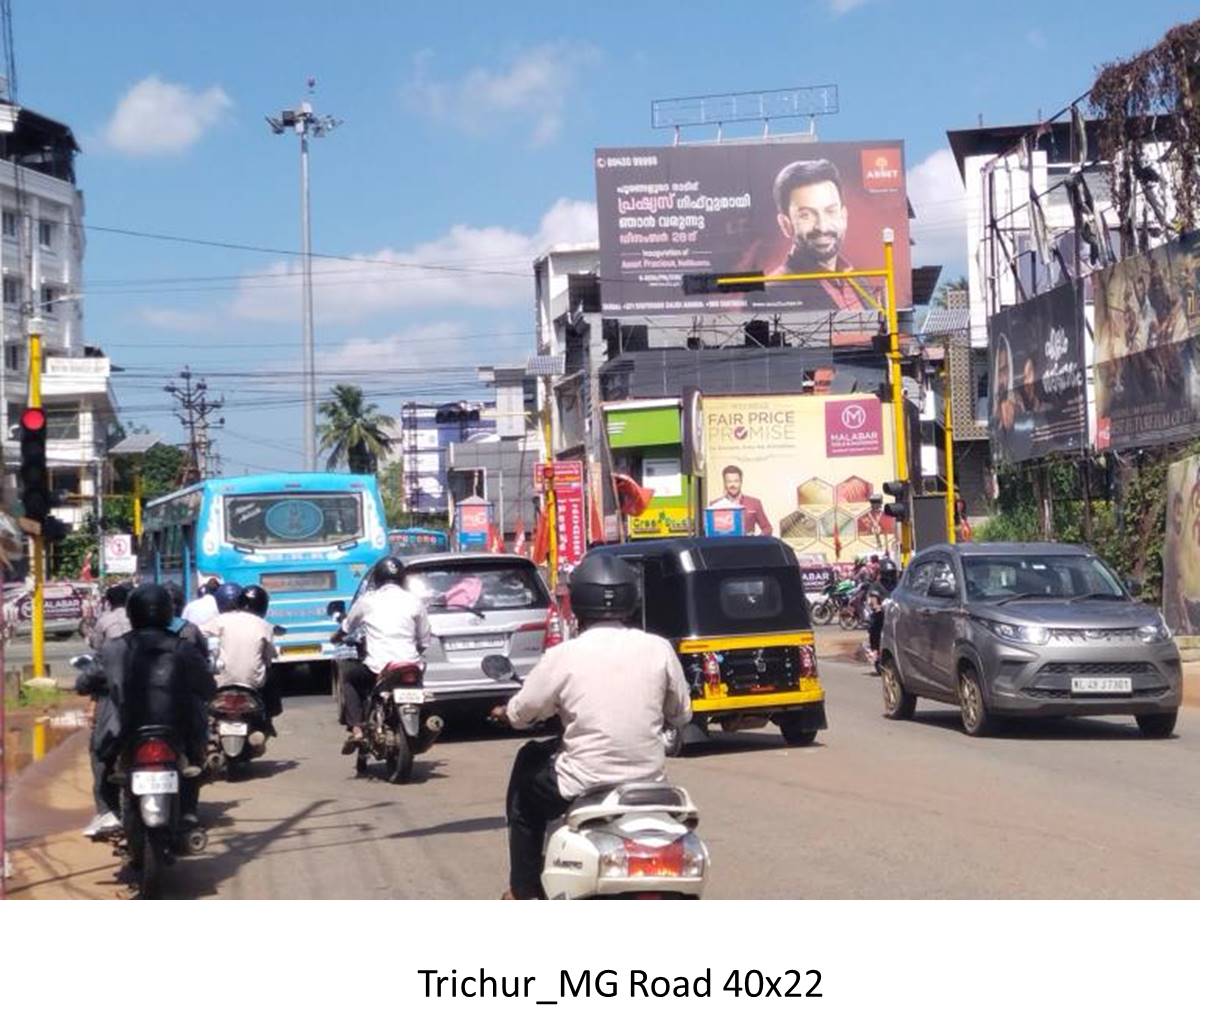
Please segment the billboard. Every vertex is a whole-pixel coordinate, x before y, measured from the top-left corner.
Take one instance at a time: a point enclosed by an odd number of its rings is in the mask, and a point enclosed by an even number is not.
[[[735,501],[742,507],[744,534],[774,534],[788,543],[808,563],[825,565],[896,547],[894,522],[877,508],[882,483],[895,477],[892,411],[872,394],[838,396],[816,395],[703,397],[704,436],[707,470],[705,506]],[[867,444],[877,432],[877,447]]]
[[[740,294],[685,295],[681,283],[684,274],[739,272],[787,273],[883,267],[882,230],[894,228],[897,307],[910,307],[911,286],[907,199],[902,141],[824,143],[805,141],[689,146],[598,149],[595,156],[603,314],[611,315],[793,310],[869,314],[873,310],[847,280],[768,284],[765,291]],[[879,297],[879,280],[861,284]]]
[[[1200,630],[1200,468],[1198,455],[1170,464],[1167,474],[1167,504],[1165,537],[1163,553],[1163,592],[1162,609],[1167,624],[1176,635],[1198,635]]]
[[[989,320],[989,365],[992,385],[990,430],[994,455],[1004,462],[1020,462],[1057,452],[1082,450],[1087,442],[1087,419],[1082,310],[1075,283],[1068,283],[1023,303],[1006,308]]]
[[[1095,446],[1101,450],[1153,445],[1199,436],[1200,388],[1200,274],[1199,231],[1096,272],[1093,276],[1095,311],[1095,392],[1097,411]]]

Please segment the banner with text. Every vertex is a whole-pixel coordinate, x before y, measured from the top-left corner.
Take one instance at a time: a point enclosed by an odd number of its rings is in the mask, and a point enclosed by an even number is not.
[[[1094,273],[1095,333],[1095,385],[1097,412],[1095,446],[1101,450],[1162,444],[1198,436],[1200,411],[1200,272],[1199,231],[1145,253],[1136,255]]]
[[[1076,283],[1068,283],[1023,303],[1006,308],[989,320],[989,356],[991,375],[991,437],[995,457],[1005,462],[1019,462],[1063,451],[1076,451],[1085,447],[1087,434],[1082,311]]]
[[[599,149],[595,153],[603,313],[612,315],[761,310],[872,312],[860,293],[846,280],[771,283],[765,291],[737,294],[685,295],[682,275],[757,271],[769,274],[881,268],[883,263],[882,229],[893,228],[897,307],[910,307],[911,285],[907,198],[902,140],[869,142],[776,142],[755,144]],[[880,280],[860,283],[876,297],[881,295]]]

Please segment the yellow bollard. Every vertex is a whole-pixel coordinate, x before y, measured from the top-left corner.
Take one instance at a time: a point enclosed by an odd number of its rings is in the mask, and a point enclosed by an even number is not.
[[[49,718],[42,717],[37,719],[33,728],[32,739],[32,759],[37,762],[45,757],[48,745],[48,734]]]

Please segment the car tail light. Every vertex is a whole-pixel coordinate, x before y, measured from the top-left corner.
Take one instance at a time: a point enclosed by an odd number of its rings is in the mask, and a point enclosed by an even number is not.
[[[803,645],[798,647],[799,661],[799,672],[802,677],[817,677],[817,665],[814,647],[810,645]]]
[[[171,764],[175,762],[177,755],[174,749],[166,742],[160,739],[148,739],[141,742],[136,746],[133,756],[133,765],[140,766],[167,764]]]
[[[562,618],[558,607],[553,603],[549,608],[546,620],[543,648],[548,649],[559,644],[564,641],[564,627]]]
[[[703,653],[702,664],[703,680],[707,686],[720,686],[721,676],[720,666],[716,653]]]

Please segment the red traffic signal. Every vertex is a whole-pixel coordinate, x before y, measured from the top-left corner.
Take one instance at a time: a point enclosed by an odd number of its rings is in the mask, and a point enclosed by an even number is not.
[[[24,410],[21,417],[20,423],[22,428],[27,431],[35,433],[43,430],[46,425],[46,415],[44,409],[31,407]]]

